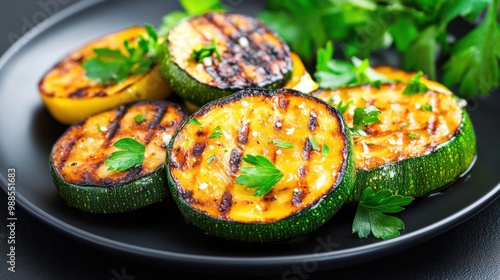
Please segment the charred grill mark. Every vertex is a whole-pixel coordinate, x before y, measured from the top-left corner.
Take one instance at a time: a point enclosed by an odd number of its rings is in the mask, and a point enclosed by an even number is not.
[[[147,129],[148,133],[145,138],[143,144],[146,145],[150,142],[152,138],[155,134],[159,127],[163,118],[168,111],[168,107],[160,106],[156,106],[156,112],[153,118],[149,124]]]
[[[107,96],[107,93],[102,91],[100,91],[96,93],[95,92],[94,97],[103,97]]]
[[[60,171],[68,159],[71,152],[73,148],[81,137],[81,133],[75,136],[77,137],[72,138],[71,141],[64,141],[60,147],[60,151],[62,151],[62,155],[58,155],[59,159],[56,163],[57,167]],[[80,126],[79,126],[74,128],[78,131],[80,131]]]
[[[309,171],[309,170],[308,166],[301,166],[300,168],[299,166],[298,173],[300,178],[305,178],[307,175]]]
[[[121,106],[117,109],[116,113],[115,118],[110,124],[108,127],[108,131],[106,133],[106,139],[103,144],[105,148],[106,147],[110,145],[110,142],[116,134],[120,128],[120,122],[126,113],[129,107],[125,106]]]
[[[199,129],[196,133],[197,137],[203,137],[207,135],[207,132],[202,130],[203,129]]]
[[[175,157],[171,156],[170,159],[170,163],[169,163],[172,168],[182,170],[180,171],[185,171],[186,169],[187,153],[183,150],[180,149],[182,148],[177,148],[173,154],[175,155]]]
[[[72,98],[77,99],[86,97],[88,93],[86,89],[87,88],[79,88],[68,95],[69,98]]]
[[[242,126],[238,132],[238,142],[242,144],[244,144],[248,143],[248,139],[250,123],[248,122],[246,122],[242,124]]]
[[[211,13],[206,13],[205,18],[226,37],[227,51],[222,54],[225,59],[217,65],[217,73],[221,76],[226,77],[226,80],[234,85],[255,86],[264,86],[270,83],[283,78],[287,70],[280,66],[287,55],[286,51],[277,50],[275,47],[266,42],[260,44],[251,39],[249,35],[262,34],[270,32],[263,24],[251,18],[245,18],[252,27],[250,30],[241,30],[238,26],[234,24],[232,19],[226,15],[222,15],[223,22],[214,18],[218,15]],[[243,65],[246,65],[257,68],[252,72],[252,77],[246,75]],[[240,38],[244,38],[248,41],[248,45],[243,48],[239,43]],[[227,25],[231,26],[237,31],[232,34]],[[232,61],[241,61],[241,65],[237,63],[229,63]],[[278,67],[278,71],[272,71],[277,69]]]
[[[303,191],[299,189],[300,190],[294,190],[292,198],[292,205],[296,207],[299,207],[303,200],[304,196],[305,196]]]
[[[221,216],[226,217],[229,212],[231,208],[232,204],[232,197],[231,193],[227,190],[226,190],[223,195],[222,198],[219,208],[219,213],[220,211]]]
[[[312,157],[311,156],[313,149],[311,141],[310,142],[309,138],[306,138],[303,149],[302,153],[302,157],[304,160],[308,160]]]
[[[206,141],[204,142],[196,142],[193,148],[192,154],[194,157],[198,157],[202,155],[206,147]]]
[[[286,110],[288,106],[290,101],[284,97],[282,96],[280,96],[278,100],[279,104],[279,106],[282,110]]]
[[[242,155],[242,148],[238,146],[237,148],[232,149],[229,161],[230,171],[233,175],[234,174],[239,170],[240,163],[241,165]]]
[[[310,131],[314,131],[318,125],[317,118],[317,114],[313,111],[311,111],[309,115],[308,127]]]
[[[179,193],[181,196],[187,203],[192,204],[196,203],[198,201],[195,199],[193,199],[193,192],[189,190],[185,189],[181,187],[178,188]]]
[[[217,68],[211,67],[206,68],[213,68],[209,71],[206,72],[215,79],[219,83],[225,86],[236,85],[254,85],[254,82],[246,76],[244,71],[242,67],[235,61],[239,61],[236,57],[238,54],[238,47],[232,35],[233,34],[227,34],[224,29],[224,26],[217,23],[214,17],[215,14],[211,13],[207,13],[205,16],[206,20],[219,31],[219,34],[223,35],[225,38],[224,42],[226,43],[227,50],[223,53],[221,55],[224,59],[218,63],[216,63]],[[224,81],[224,83],[220,83],[219,81]],[[223,17],[227,19],[227,15]]]

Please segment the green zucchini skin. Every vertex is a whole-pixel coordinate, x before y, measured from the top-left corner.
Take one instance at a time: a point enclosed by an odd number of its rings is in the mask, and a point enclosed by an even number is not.
[[[354,148],[351,135],[340,112],[323,101],[312,96],[293,90],[285,89],[294,93],[327,105],[330,111],[334,111],[339,120],[342,130],[342,134],[345,135],[347,144],[344,148],[343,153],[346,160],[343,162],[341,174],[334,188],[315,203],[283,219],[270,223],[246,223],[229,220],[217,219],[195,209],[182,197],[171,171],[169,162],[172,152],[175,139],[184,126],[189,120],[185,120],[171,140],[167,152],[166,167],[169,189],[174,200],[186,219],[206,233],[230,240],[256,243],[284,241],[310,233],[321,226],[337,213],[348,199],[353,190],[355,175]],[[267,90],[246,89],[231,96],[208,103],[190,117],[193,118],[213,108],[222,107],[226,104],[238,99],[264,91],[266,96],[271,96],[280,90]]]
[[[269,81],[263,85],[259,86],[255,85],[246,87],[239,85],[221,86],[219,87],[206,84],[199,81],[194,77],[189,74],[176,63],[172,58],[169,45],[171,42],[168,35],[166,39],[160,46],[158,56],[159,68],[164,78],[177,95],[194,104],[200,106],[217,99],[231,95],[246,88],[254,88],[275,89],[283,87],[291,78],[293,70],[289,49],[285,42],[275,33],[269,30],[265,30],[276,36],[283,45],[288,55],[287,59],[289,60],[287,67],[287,71],[282,78],[274,81]],[[182,23],[192,18],[188,18],[179,22],[172,30]],[[206,17],[204,15],[197,17]],[[238,61],[233,62],[238,64]]]
[[[130,212],[161,201],[168,197],[169,193],[166,184],[165,164],[160,165],[154,172],[130,182],[110,187],[80,185],[69,183],[63,180],[54,168],[51,160],[50,162],[50,169],[57,190],[62,199],[70,206],[92,214],[105,214]]]
[[[365,188],[370,187],[376,191],[383,189],[390,189],[394,195],[399,195],[417,197],[421,197],[440,189],[453,182],[462,174],[472,167],[476,154],[476,138],[471,120],[465,109],[462,109],[462,121],[459,129],[454,137],[448,141],[438,145],[432,153],[425,155],[387,164],[368,170],[357,170],[354,190],[348,202],[357,202]]]

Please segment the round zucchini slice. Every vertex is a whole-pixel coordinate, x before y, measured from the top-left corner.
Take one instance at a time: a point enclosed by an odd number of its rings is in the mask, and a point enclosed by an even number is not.
[[[448,185],[470,168],[474,161],[476,153],[476,142],[472,123],[461,101],[450,92],[431,90],[425,93],[412,95],[402,95],[407,84],[398,83],[394,84],[384,84],[378,89],[369,85],[331,90],[318,90],[312,94],[336,107],[341,100],[344,104],[352,102],[344,114],[347,124],[352,127],[355,108],[373,105],[382,112],[378,117],[381,122],[371,124],[364,129],[366,136],[354,136],[354,144],[357,174],[354,191],[349,201],[359,201],[361,193],[369,186],[375,190],[388,189],[395,194],[417,197],[421,197]]]
[[[49,163],[55,185],[62,199],[69,205],[84,211],[94,213],[115,213],[132,211],[160,201],[169,193],[166,185],[165,162],[165,155],[170,139],[186,116],[177,104],[164,101],[141,101],[136,103],[123,105],[117,108],[94,115],[69,127],[67,131],[56,142],[51,153]],[[126,164],[132,159],[143,156],[143,161],[125,170],[110,170],[111,165],[107,159],[115,152],[122,153],[121,157],[115,156],[115,162]],[[119,148],[113,145],[123,139],[135,141],[134,145]],[[142,152],[135,149],[138,145],[143,145]]]
[[[183,20],[171,29],[164,44],[160,48],[159,59],[160,69],[173,90],[184,99],[196,105],[201,106],[216,99],[233,94],[237,91],[247,88],[278,88],[283,86],[290,78],[292,74],[292,63],[289,48],[283,40],[259,20],[255,18],[243,15],[219,13],[208,13]],[[207,55],[196,56],[204,47]]]
[[[260,89],[246,89],[226,98],[215,101],[204,106],[190,117],[179,129],[171,141],[167,156],[167,175],[171,193],[181,211],[189,221],[207,233],[227,239],[251,242],[263,242],[285,240],[306,234],[318,228],[332,217],[344,203],[351,193],[354,181],[354,164],[351,139],[340,112],[318,99],[291,89],[266,90]]]
[[[96,40],[71,53],[51,69],[39,82],[39,93],[46,107],[55,119],[64,124],[70,124],[80,121],[89,116],[118,106],[127,103],[141,100],[164,99],[171,95],[172,91],[163,78],[155,62],[145,73],[137,75],[131,75],[125,80],[115,84],[101,84],[96,81],[87,78],[83,64],[86,60],[95,56],[94,49],[101,48],[117,49],[124,52],[124,41],[128,41],[132,46],[137,38],[148,34],[143,27],[131,27]]]

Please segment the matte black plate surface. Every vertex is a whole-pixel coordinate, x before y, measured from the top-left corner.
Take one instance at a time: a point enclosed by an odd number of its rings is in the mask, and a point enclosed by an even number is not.
[[[2,189],[6,190],[7,182],[5,178],[8,168],[16,168],[17,201],[39,219],[73,237],[110,252],[128,256],[137,261],[180,269],[224,273],[239,272],[262,273],[271,271],[282,272],[295,264],[311,265],[322,264],[321,268],[333,268],[361,262],[380,257],[406,248],[433,237],[457,225],[471,217],[497,198],[500,192],[500,146],[496,144],[500,138],[498,123],[500,119],[500,93],[493,93],[488,99],[469,105],[478,140],[478,160],[470,173],[453,184],[450,188],[415,202],[398,216],[407,224],[400,237],[386,241],[380,241],[370,238],[361,240],[351,233],[351,224],[355,209],[346,207],[323,227],[309,235],[288,242],[267,244],[245,244],[230,242],[203,234],[191,225],[187,224],[171,200],[128,214],[101,216],[82,213],[65,205],[56,192],[48,167],[48,157],[53,144],[66,128],[55,121],[44,107],[37,91],[37,83],[47,70],[68,53],[88,41],[131,25],[147,22],[158,25],[163,14],[178,8],[177,1],[130,1],[97,2],[83,1],[56,15],[21,39],[0,59],[0,169]],[[262,3],[253,1],[228,1],[238,5],[231,11],[252,14],[262,9]]]

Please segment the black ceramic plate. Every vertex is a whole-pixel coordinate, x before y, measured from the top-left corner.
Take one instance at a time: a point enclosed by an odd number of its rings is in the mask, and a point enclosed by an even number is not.
[[[163,266],[202,271],[234,272],[285,271],[295,264],[311,267],[332,268],[362,262],[398,251],[433,237],[455,226],[471,217],[497,198],[500,192],[500,156],[498,122],[500,118],[500,94],[496,93],[486,100],[471,105],[470,109],[478,140],[478,160],[470,173],[445,190],[415,202],[398,216],[407,224],[400,237],[386,241],[380,241],[369,238],[361,240],[351,233],[351,224],[355,209],[345,208],[324,226],[310,235],[287,242],[257,245],[253,245],[230,242],[203,234],[191,225],[187,224],[171,200],[128,214],[101,216],[82,213],[65,205],[59,197],[52,181],[48,166],[48,157],[53,144],[66,128],[52,119],[42,103],[37,91],[37,83],[44,73],[65,55],[91,39],[122,29],[132,24],[152,23],[159,24],[161,17],[170,10],[178,9],[177,1],[130,1],[97,2],[83,1],[54,16],[46,23],[30,32],[7,52],[0,61],[0,176],[2,189],[6,190],[7,182],[5,178],[8,168],[16,168],[17,202],[41,220],[75,238],[107,251],[131,257],[135,260]],[[229,1],[234,11],[253,15],[262,8],[262,3],[253,1]]]

